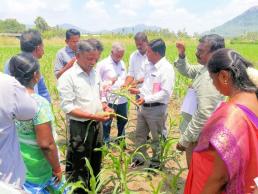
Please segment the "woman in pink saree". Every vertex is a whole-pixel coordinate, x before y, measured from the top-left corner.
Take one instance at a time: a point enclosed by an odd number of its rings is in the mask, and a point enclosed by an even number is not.
[[[254,178],[258,176],[258,102],[257,98],[258,76],[258,71],[252,67],[252,64],[244,59],[244,58],[234,51],[229,49],[220,49],[214,53],[209,62],[208,67],[214,85],[222,94],[229,97],[228,101],[221,104],[214,112],[205,125],[198,141],[198,144],[193,153],[191,164],[187,179],[184,193],[187,194],[240,194],[253,193],[255,186]]]

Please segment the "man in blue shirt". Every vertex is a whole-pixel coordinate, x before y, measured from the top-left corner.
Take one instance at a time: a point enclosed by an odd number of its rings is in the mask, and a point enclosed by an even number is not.
[[[57,79],[66,71],[73,66],[73,65],[76,60],[75,53],[76,55],[77,45],[78,41],[79,43],[80,37],[80,33],[78,30],[74,29],[68,29],[66,32],[66,38],[65,43],[66,41],[67,46],[61,49],[57,52],[55,64],[54,68],[54,72]]]
[[[40,59],[44,54],[44,47],[41,35],[38,31],[32,29],[24,32],[23,32],[20,38],[20,44],[21,52],[25,52],[30,53],[37,59]],[[41,77],[37,85],[35,85],[34,89],[36,93],[37,93],[48,100],[50,103],[51,101],[50,95],[45,84],[43,75]],[[10,74],[9,69],[9,60],[8,60],[5,65],[4,69],[4,73],[9,74]]]

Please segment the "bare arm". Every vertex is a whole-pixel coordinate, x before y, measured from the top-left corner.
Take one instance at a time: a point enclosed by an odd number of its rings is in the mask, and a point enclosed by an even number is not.
[[[73,65],[76,60],[75,56],[74,58],[73,58],[66,64],[65,65],[63,68],[62,67],[58,73],[56,73],[56,77],[57,79],[66,71],[73,66]]]
[[[74,117],[79,118],[94,120],[102,122],[103,121],[107,121],[110,117],[108,115],[102,114],[104,115],[100,114],[93,114],[80,110],[82,109],[77,108],[75,109],[74,109],[70,112],[68,114]]]
[[[53,137],[52,132],[51,126],[50,122],[46,122],[48,123],[45,123],[38,125],[35,126],[35,130],[37,142],[40,148],[43,152],[46,158],[50,164],[52,168],[54,174],[61,171],[58,155],[58,150]],[[61,181],[62,175],[61,173],[59,177],[57,175],[58,180]]]
[[[211,152],[214,157],[214,167],[212,173],[209,177],[205,185],[204,184],[203,192],[202,190],[201,194],[220,194],[223,192],[224,188],[227,183],[228,179],[228,175],[226,166],[224,162],[220,157],[214,148],[212,148]]]

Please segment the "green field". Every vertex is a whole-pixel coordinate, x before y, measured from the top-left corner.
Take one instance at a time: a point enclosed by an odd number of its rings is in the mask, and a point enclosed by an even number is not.
[[[175,142],[171,142],[171,145],[165,145],[170,147],[169,155],[164,156],[164,162],[166,162],[166,170],[158,176],[153,177],[148,183],[148,188],[141,192],[141,186],[135,184],[129,181],[129,175],[130,173],[127,168],[124,175],[117,174],[119,184],[118,187],[125,191],[129,188],[134,188],[135,193],[161,193],[161,190],[167,193],[177,193],[178,188],[181,192],[186,174],[179,174],[180,180],[175,178],[172,174],[174,173],[174,167],[178,160],[184,160],[184,157],[178,154],[173,147]],[[59,99],[56,87],[56,80],[53,73],[55,56],[58,50],[64,46],[64,40],[60,39],[44,40],[45,48],[45,53],[43,57],[40,61],[41,67],[41,73],[44,75],[46,83],[52,97],[53,107],[58,128],[61,135],[65,136],[64,128],[64,117],[59,107]],[[176,131],[180,118],[178,108],[187,88],[191,81],[182,76],[177,73],[176,76],[176,83],[169,111],[170,117],[169,121],[170,137],[178,136],[178,132]],[[125,37],[95,37],[102,41],[104,45],[104,50],[102,54],[102,59],[109,55],[112,42],[115,41],[119,41],[123,42],[126,48],[124,59],[127,66],[128,64],[128,60],[131,53],[136,49],[134,43],[133,38]],[[19,53],[19,43],[18,39],[0,37],[0,71],[3,71],[4,63],[12,56]],[[227,41],[226,47],[235,49],[236,50],[258,67],[258,44],[231,44]],[[117,170],[119,172],[113,164],[122,165],[118,159],[122,158],[124,160],[128,159],[130,155],[120,151],[116,147],[114,153],[112,153],[104,159],[104,168],[113,168],[112,175],[116,175]],[[190,63],[196,63],[195,52],[196,46],[199,40],[191,39],[186,40],[187,56]],[[177,57],[177,52],[175,46],[175,40],[171,40],[165,39],[167,47],[166,56],[172,64]],[[183,165],[178,167],[176,173],[179,173],[180,169],[184,167],[186,161],[181,161],[179,165]],[[126,176],[128,183],[121,182]],[[141,185],[142,177],[136,179]],[[108,186],[112,186],[115,187],[115,183],[110,182]],[[102,176],[107,178],[107,173]],[[159,185],[164,181],[159,190]],[[105,191],[104,193],[109,193],[109,191]],[[116,157],[118,153],[120,157]],[[62,144],[59,145],[62,149]],[[82,37],[86,39],[87,37]]]

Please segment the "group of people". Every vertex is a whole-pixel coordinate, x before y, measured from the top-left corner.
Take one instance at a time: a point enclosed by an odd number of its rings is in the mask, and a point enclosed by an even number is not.
[[[148,156],[145,145],[150,133],[152,153],[148,168],[160,169],[161,142],[167,138],[168,134],[166,124],[168,109],[176,78],[172,64],[166,58],[166,44],[161,38],[149,41],[145,33],[141,32],[136,33],[134,39],[137,50],[130,55],[128,73],[123,59],[125,48],[122,43],[118,42],[113,43],[109,56],[100,61],[103,46],[99,40],[94,39],[80,40],[80,32],[75,29],[68,29],[66,33],[66,46],[57,52],[54,73],[57,79],[57,87],[61,101],[61,107],[66,116],[67,125],[69,130],[69,140],[67,148],[65,175],[68,182],[84,181],[85,187],[89,187],[90,174],[87,168],[85,158],[89,160],[95,176],[101,171],[102,153],[93,149],[102,147],[104,142],[108,147],[111,140],[110,133],[114,113],[121,116],[117,117],[118,143],[125,138],[125,128],[128,116],[128,99],[113,92],[122,89],[127,89],[135,98],[138,105],[137,112],[137,121],[135,133],[135,145],[142,154],[136,155],[131,164],[132,169],[145,163]],[[215,34],[201,36],[196,52],[198,65],[189,65],[185,54],[186,46],[181,42],[177,42],[178,58],[173,65],[183,76],[194,79],[190,87],[194,90],[197,101],[195,113],[182,112],[183,119],[179,127],[181,136],[176,148],[180,151],[185,151],[189,171],[185,187],[185,194],[214,193],[251,193],[256,188],[254,178],[258,176],[258,80],[258,72],[250,63],[234,50],[226,49],[224,38]],[[0,101],[0,180],[17,186],[29,193],[48,193],[49,189],[58,193],[64,185],[64,178],[60,163],[53,115],[50,104],[51,99],[44,82],[44,78],[40,73],[40,65],[38,61],[44,54],[44,46],[40,33],[34,30],[29,30],[22,34],[20,40],[21,53],[11,58],[5,65],[5,72],[8,76],[1,73],[0,86],[1,90]],[[74,193],[86,193],[82,189],[78,188]]]

